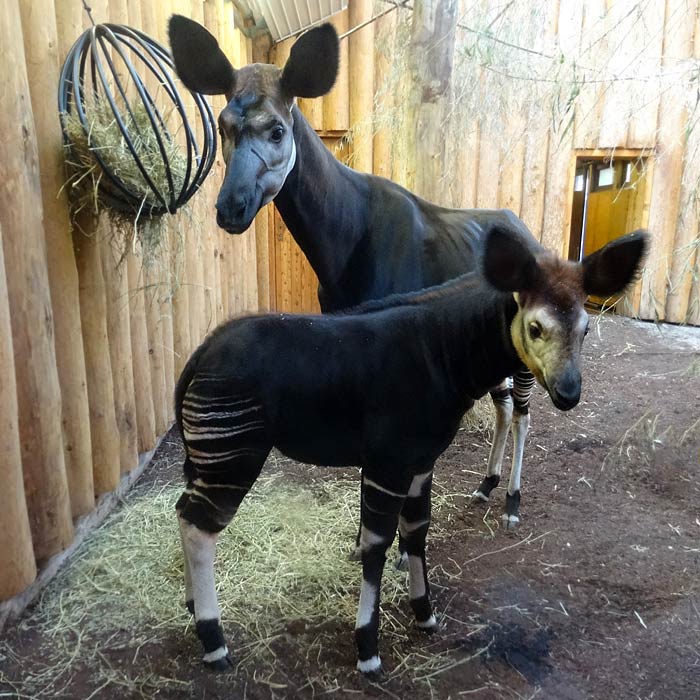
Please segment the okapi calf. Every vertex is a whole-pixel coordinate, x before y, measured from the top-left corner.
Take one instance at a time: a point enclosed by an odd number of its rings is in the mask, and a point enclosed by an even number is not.
[[[177,506],[185,559],[186,602],[195,615],[197,633],[203,645],[205,664],[216,670],[232,665],[220,623],[214,573],[216,535],[228,524],[258,476],[272,446],[298,461],[321,465],[362,467],[361,548],[363,578],[355,629],[360,671],[374,675],[382,670],[378,649],[380,586],[386,555],[398,528],[409,557],[409,599],[419,627],[430,633],[437,624],[430,605],[424,546],[429,526],[433,464],[454,438],[464,413],[485,393],[524,363],[544,386],[557,407],[566,411],[578,403],[581,389],[580,348],[589,323],[583,305],[587,294],[607,296],[623,289],[636,273],[645,247],[645,233],[636,232],[611,243],[577,264],[564,261],[506,228],[494,228],[485,239],[483,275],[470,272],[444,285],[365,304],[346,315],[262,315],[234,319],[215,330],[191,356],[176,387],[176,414],[186,449],[184,469],[188,482]]]

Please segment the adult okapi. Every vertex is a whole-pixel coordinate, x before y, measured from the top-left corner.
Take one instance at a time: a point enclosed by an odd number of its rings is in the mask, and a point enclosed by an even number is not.
[[[524,223],[508,210],[451,210],[431,204],[389,180],[355,171],[343,165],[328,151],[296,106],[296,97],[313,98],[330,91],[337,76],[339,54],[337,33],[330,23],[307,31],[293,46],[284,70],[272,65],[256,64],[234,69],[211,34],[199,24],[179,15],[171,16],[168,32],[176,71],[187,88],[205,94],[224,94],[229,102],[218,118],[226,173],[216,204],[218,225],[234,235],[246,230],[261,207],[273,199],[284,221],[320,280],[318,295],[323,312],[344,309],[395,293],[414,291],[444,282],[478,267],[486,234],[497,226],[530,238]],[[493,488],[499,483],[507,434],[512,423],[514,443],[513,458],[503,519],[507,528],[519,522],[520,476],[524,444],[529,426],[528,406],[535,379],[524,363],[514,369],[512,398],[509,379],[490,389],[496,410],[496,425],[486,475],[473,497],[477,501],[487,501]],[[541,332],[535,323],[527,333]]]
[[[436,625],[429,598],[424,546],[429,523],[433,463],[452,441],[464,413],[491,388],[524,364],[540,378],[556,407],[570,408],[578,404],[581,388],[580,351],[589,321],[583,305],[587,294],[610,295],[624,288],[637,271],[645,246],[645,233],[638,232],[616,240],[577,264],[564,261],[508,227],[493,226],[484,239],[483,268],[431,289],[371,301],[349,312],[322,316],[269,314],[239,318],[223,324],[208,337],[187,362],[176,388],[176,417],[185,442],[187,486],[177,505],[185,559],[186,602],[195,617],[206,665],[221,671],[232,665],[221,627],[214,575],[216,535],[228,525],[259,473],[273,445],[295,460],[326,466],[361,465],[363,485],[360,541],[363,577],[355,629],[359,671],[373,675],[381,670],[378,642],[380,587],[386,554],[398,528],[408,556],[410,602],[418,627],[430,633]]]

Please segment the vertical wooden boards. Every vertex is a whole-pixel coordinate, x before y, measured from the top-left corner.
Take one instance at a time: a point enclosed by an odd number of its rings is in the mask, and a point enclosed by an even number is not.
[[[652,198],[649,225],[652,235],[643,280],[640,314],[643,318],[663,320],[665,316],[665,303],[669,270],[679,212],[683,158],[686,137],[685,128],[687,123],[686,86],[669,76],[663,80],[666,84],[663,97],[659,104],[656,161],[652,183]],[[692,56],[692,43],[695,18],[685,0],[667,0],[662,64],[665,68],[676,65],[678,60]]]
[[[573,191],[573,177],[575,169],[575,157],[573,153],[573,112],[563,112],[560,116],[557,130],[550,134],[545,195],[544,217],[541,242],[547,248],[561,255],[567,255]],[[575,58],[580,45],[580,39],[582,27],[583,0],[569,0],[561,2],[559,7],[558,36],[561,52],[570,59]]]
[[[656,143],[657,137],[658,113],[661,94],[661,80],[657,77],[660,72],[664,41],[665,11],[666,3],[662,0],[640,4],[637,10],[642,14],[634,24],[630,32],[626,32],[625,40],[638,57],[636,69],[640,75],[648,76],[649,80],[645,82],[644,89],[638,89],[631,95],[630,116],[627,138],[627,146],[631,148],[653,149]]]
[[[114,408],[120,448],[119,471],[122,475],[134,468],[138,462],[138,444],[134,379],[131,360],[132,352],[128,281],[125,261],[121,259],[121,252],[116,245],[111,245],[109,240],[110,232],[104,216],[98,226],[98,234],[101,238],[101,248],[100,252],[104,282],[104,288],[109,358],[111,362],[114,400]]]
[[[371,173],[373,166],[372,120],[374,93],[374,24],[371,23],[352,34],[345,40],[349,42],[348,52],[349,62],[349,110],[350,128],[352,132],[352,168],[364,172]],[[373,8],[372,0],[354,0],[349,5],[349,28],[353,28],[372,18]]]
[[[59,196],[64,180],[62,141],[54,100],[49,98],[55,91],[60,69],[57,51],[57,33],[53,0],[38,0],[31,3],[20,3],[23,27],[24,44],[37,140],[44,216],[44,233],[49,253],[47,257],[54,321],[56,359],[61,393],[64,454],[72,517],[84,515],[94,507],[94,497],[87,390],[80,315],[77,268],[73,251],[69,210],[65,195]]]
[[[64,548],[70,541],[73,533],[64,457],[61,418],[61,399],[55,355],[53,322],[43,226],[37,145],[28,84],[19,5],[18,0],[10,0],[0,5],[0,40],[4,61],[0,92],[3,108],[0,114],[0,159],[5,173],[0,190],[0,224],[3,230],[4,257],[8,262],[6,274],[12,324],[13,346],[18,393],[19,425],[25,488],[36,559],[42,560]]]
[[[610,16],[607,12],[607,0],[588,0],[583,8],[582,32],[579,53],[580,70],[583,76],[578,87],[580,91],[576,99],[575,108],[573,146],[578,149],[594,149],[598,147],[601,130],[601,115],[606,93],[596,58],[601,54],[605,55],[605,48],[609,39],[606,34],[601,40],[598,30],[604,18],[609,26]],[[612,111],[612,100],[607,105],[609,118],[614,119],[620,116]],[[616,34],[611,40],[618,41],[620,37]],[[623,144],[624,140],[616,143],[615,145]],[[608,69],[603,65],[603,71]]]
[[[340,41],[339,47],[340,53],[339,71],[334,87],[322,100],[323,117],[322,128],[326,130],[334,130],[338,131],[347,130],[350,124],[349,103],[349,84],[348,39]],[[331,17],[330,21],[340,36],[348,30],[349,12],[345,10]]]
[[[0,491],[0,602],[20,592],[34,580],[36,572],[22,473],[22,463],[18,422],[17,391],[12,343],[12,335],[2,240],[3,234],[0,225],[0,407],[0,463],[2,467],[3,485]]]
[[[395,39],[397,17],[395,11],[379,18],[376,22],[375,37],[375,70],[374,77],[375,97],[374,118],[375,130],[373,138],[373,173],[390,179],[392,170],[392,144],[394,112],[396,108],[396,97],[392,80],[392,49]]]
[[[700,301],[696,298],[695,305],[692,301],[693,285],[697,282],[700,241],[700,203],[697,197],[700,178],[700,114],[695,102],[695,111],[689,117],[686,127],[687,136],[683,158],[683,170],[681,182],[680,207],[675,237],[673,245],[665,313],[666,320],[678,323],[691,322],[692,315],[700,313],[697,307]],[[696,14],[693,53],[696,60],[700,58],[700,11]]]
[[[607,84],[601,99],[600,114],[594,116],[599,126],[598,147],[613,149],[624,145],[627,140],[630,113],[629,108],[635,88],[629,80],[631,70],[639,70],[635,47],[629,44],[625,34],[617,28],[624,26],[625,18],[633,15],[639,5],[635,0],[606,0],[605,17],[605,37],[601,43],[600,52],[608,57],[605,68],[607,73],[621,78]]]

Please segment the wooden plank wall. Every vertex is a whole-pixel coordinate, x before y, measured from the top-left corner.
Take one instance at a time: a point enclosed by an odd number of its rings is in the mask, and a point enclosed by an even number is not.
[[[678,78],[679,74],[691,75],[692,62],[700,55],[699,0],[665,0],[640,4],[637,0],[550,0],[529,16],[534,25],[506,39],[561,61],[552,61],[550,80],[555,80],[576,62],[579,84],[563,82],[560,93],[514,105],[507,92],[522,94],[522,85],[532,85],[516,59],[529,56],[515,51],[510,67],[516,78],[500,80],[502,95],[491,92],[494,81],[485,80],[501,68],[489,65],[488,53],[513,49],[480,37],[479,50],[488,56],[467,89],[477,98],[499,106],[492,118],[460,112],[452,125],[436,125],[454,142],[445,163],[444,196],[439,203],[454,206],[513,209],[547,247],[565,255],[568,248],[576,155],[611,156],[616,152],[646,156],[646,185],[635,222],[643,221],[652,233],[652,246],[643,277],[620,310],[645,319],[697,324],[700,317],[699,243],[700,115],[689,100],[688,81]],[[340,74],[343,90],[350,79],[348,123],[328,121],[330,98],[301,102],[301,109],[319,132],[347,127],[355,140],[350,145],[350,165],[368,171],[373,147],[372,171],[406,185],[411,177],[405,166],[406,137],[403,128],[386,129],[387,120],[401,126],[401,79],[386,91],[386,76],[392,72],[391,60],[402,60],[410,12],[403,10],[386,15],[372,25],[378,39],[373,61],[366,38],[344,40]],[[312,310],[302,296],[311,272],[280,221],[269,213],[270,233],[271,307],[288,310]],[[527,9],[524,1],[510,4],[506,10],[491,3],[463,1],[460,6],[457,45],[474,44],[475,29],[488,27],[495,36],[514,5]],[[348,11],[337,16],[338,27],[354,27],[372,10],[365,0],[350,0]],[[377,105],[357,108],[374,74]],[[270,60],[282,66],[293,39],[274,46]],[[375,133],[373,143],[364,135],[373,120]],[[610,75],[624,77],[611,83]]]
[[[108,218],[81,217],[73,228],[64,191],[63,153],[56,99],[59,71],[69,48],[90,22],[80,3],[73,0],[4,0],[0,7],[0,91],[4,106],[0,120],[4,136],[0,144],[0,397],[3,407],[0,423],[0,453],[6,485],[0,496],[0,602],[27,588],[47,561],[70,544],[75,525],[139,465],[139,457],[152,450],[173,422],[172,390],[183,364],[208,331],[231,315],[259,308],[255,230],[234,238],[216,227],[213,206],[224,171],[220,155],[207,181],[185,210],[168,220],[167,237],[153,264],[146,267],[139,244],[129,246],[125,261],[118,265],[121,252],[111,243],[114,232]],[[250,62],[251,43],[234,24],[234,8],[231,0],[93,0],[90,4],[95,22],[114,22],[140,29],[167,46],[166,20],[174,10],[206,24],[237,66]],[[186,105],[194,124],[194,101],[187,94]],[[213,98],[217,115],[224,99]]]

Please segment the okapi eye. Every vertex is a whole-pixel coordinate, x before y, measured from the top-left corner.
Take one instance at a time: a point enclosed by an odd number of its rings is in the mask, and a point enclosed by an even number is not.
[[[584,332],[584,337],[589,334],[590,329],[590,325],[588,322]]]
[[[542,336],[542,329],[539,323],[535,322],[531,322],[529,326],[529,332],[531,340],[536,340]]]
[[[284,129],[280,126],[276,126],[272,131],[270,136],[270,140],[275,143],[281,142],[284,133]]]

